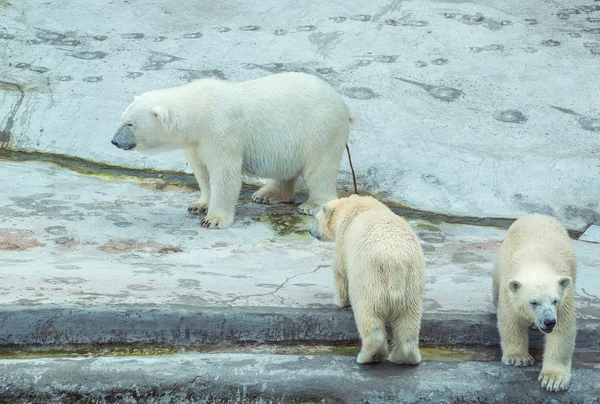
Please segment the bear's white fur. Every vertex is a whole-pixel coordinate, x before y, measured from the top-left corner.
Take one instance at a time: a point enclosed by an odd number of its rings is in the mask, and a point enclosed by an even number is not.
[[[134,139],[132,148],[139,150],[166,147],[183,149],[201,189],[201,197],[190,206],[189,211],[195,213],[208,211],[202,225],[210,228],[230,226],[233,221],[236,201],[240,193],[242,173],[269,179],[268,183],[253,195],[254,201],[269,204],[293,202],[297,178],[301,175],[309,191],[309,199],[298,208],[301,213],[314,214],[320,205],[337,197],[337,177],[343,151],[349,136],[349,126],[353,119],[347,106],[339,94],[328,84],[319,78],[307,74],[290,72],[277,74],[246,82],[234,83],[212,79],[199,80],[177,87],[147,92],[136,98],[122,114],[121,121],[132,134]]]
[[[388,348],[385,323],[389,319],[393,329],[392,348],[388,360],[398,364],[420,364],[419,337],[425,281],[425,265],[423,253],[417,237],[407,222],[395,214],[386,206],[372,197],[355,195],[331,201],[324,205],[316,215],[311,234],[318,239],[325,241],[335,241],[334,277],[336,290],[335,302],[340,308],[351,304],[362,343],[362,347],[356,362],[365,363],[381,361],[388,355]]]
[[[529,366],[535,362],[528,352],[528,328],[532,324],[546,335],[542,369],[539,377],[542,387],[552,391],[559,391],[568,389],[571,377],[571,359],[575,345],[576,329],[576,321],[574,299],[574,286],[576,275],[576,263],[569,236],[564,227],[555,219],[547,215],[533,214],[518,219],[510,227],[507,235],[500,248],[493,270],[493,301],[498,311],[498,326],[501,338],[502,362],[508,365],[521,366]]]

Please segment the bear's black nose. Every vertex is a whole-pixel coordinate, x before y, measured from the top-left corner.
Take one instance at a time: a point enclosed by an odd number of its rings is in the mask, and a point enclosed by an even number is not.
[[[553,329],[556,324],[556,321],[554,320],[545,320],[544,322],[544,326],[549,329]]]
[[[112,144],[118,147],[118,146],[117,142],[113,139],[111,141]]]

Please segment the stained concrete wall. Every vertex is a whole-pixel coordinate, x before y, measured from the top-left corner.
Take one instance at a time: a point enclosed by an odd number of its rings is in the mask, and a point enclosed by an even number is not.
[[[109,143],[123,110],[135,94],[209,76],[241,81],[283,71],[303,71],[318,75],[333,85],[345,98],[357,119],[349,140],[360,186],[391,200],[422,209],[462,215],[514,217],[531,211],[554,214],[574,228],[600,221],[600,82],[596,78],[600,64],[600,4],[593,2],[556,1],[478,0],[473,2],[439,1],[302,1],[283,0],[202,2],[145,0],[115,1],[64,0],[59,2],[0,0],[0,147],[73,155],[117,165],[189,171],[182,153],[146,155],[118,150]],[[350,184],[348,165],[343,161],[340,183]]]

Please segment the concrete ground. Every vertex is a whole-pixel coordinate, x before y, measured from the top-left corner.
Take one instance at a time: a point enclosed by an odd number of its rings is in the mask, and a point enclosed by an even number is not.
[[[366,366],[358,365],[353,358],[340,356],[218,355],[179,355],[166,357],[14,360],[0,361],[0,398],[9,403],[42,402],[52,399],[65,403],[82,402],[116,402],[175,403],[220,402],[262,403],[283,402],[308,403],[416,403],[429,402],[492,403],[496,402],[541,403],[555,402],[586,403],[597,403],[600,396],[600,366],[597,358],[583,356],[575,359],[571,387],[567,392],[551,393],[541,389],[537,381],[540,365],[527,368],[508,367],[498,362],[450,361],[424,362],[417,366],[399,366],[389,363]]]
[[[600,338],[600,193],[600,82],[597,78],[600,50],[600,2],[491,0],[359,1],[230,0],[215,2],[148,0],[64,0],[58,1],[0,0],[0,401],[9,403],[42,402],[323,402],[499,402],[597,402],[600,392],[599,366]],[[250,181],[243,187],[233,228],[215,231],[199,228],[200,219],[187,213],[187,205],[196,199],[197,187],[181,152],[149,155],[122,151],[109,144],[123,110],[135,94],[207,77],[244,81],[283,71],[302,71],[322,77],[340,92],[357,118],[349,142],[360,188],[387,200],[396,213],[406,216],[421,240],[428,266],[421,337],[423,343],[476,346],[493,352],[492,359],[427,357],[419,367],[359,366],[348,356],[291,351],[284,356],[269,343],[294,347],[317,340],[339,354],[337,344],[356,344],[358,339],[351,310],[334,307],[331,267],[333,244],[317,242],[307,234],[310,218],[296,214],[294,205],[264,206],[249,201],[255,187]],[[512,219],[533,212],[553,214],[569,228],[578,262],[576,293],[578,331],[573,384],[568,393],[550,394],[540,389],[536,379],[539,368],[509,368],[498,362],[498,336],[491,298],[491,263]],[[99,349],[121,347],[133,357],[6,359],[48,348],[52,357],[89,346]],[[149,352],[207,349],[214,353],[143,357]],[[351,179],[345,156],[339,178],[340,191],[348,190]],[[530,331],[532,349],[543,345],[540,333]],[[223,342],[241,346],[240,350],[221,350]],[[269,344],[255,352],[244,344]]]
[[[123,110],[136,94],[210,76],[239,82],[283,71],[305,71],[329,81],[344,97],[357,119],[349,140],[361,188],[415,208],[462,215],[514,217],[535,211],[552,214],[577,229],[600,221],[600,153],[600,81],[596,78],[600,57],[600,5],[594,1],[496,0],[457,1],[451,0],[406,1],[386,0],[326,1],[267,0],[263,1],[231,0],[215,2],[148,0],[49,1],[1,0],[0,9],[0,146],[63,154],[132,167],[189,170],[181,153],[148,156],[119,150],[109,143]],[[340,183],[351,184],[347,161],[343,161]]]
[[[319,242],[308,235],[311,218],[297,214],[293,205],[266,206],[250,202],[251,187],[247,186],[238,204],[235,226],[225,230],[200,229],[198,217],[189,214],[186,208],[197,196],[192,187],[169,184],[156,173],[152,178],[112,175],[85,174],[47,162],[0,160],[0,170],[12,179],[4,184],[0,221],[0,280],[0,316],[5,326],[0,333],[3,344],[83,343],[94,342],[159,342],[188,345],[218,341],[228,335],[235,340],[312,340],[341,341],[358,339],[350,310],[333,306],[332,244]],[[491,295],[491,264],[506,230],[502,228],[456,224],[408,218],[421,240],[426,257],[427,271],[422,339],[429,342],[448,343],[498,344]],[[597,332],[600,321],[600,279],[597,274],[600,263],[600,244],[573,240],[579,268],[576,290],[579,325],[579,346],[600,348]]]
[[[238,203],[236,221],[232,229],[212,231],[199,227],[199,217],[187,213],[187,207],[198,195],[188,188],[165,184],[160,178],[142,181],[137,178],[89,176],[45,163],[0,161],[0,170],[9,174],[11,181],[4,184],[1,210],[0,255],[3,265],[0,305],[35,307],[53,305],[96,306],[109,307],[132,305],[219,307],[274,306],[301,308],[332,307],[333,301],[331,265],[334,244],[317,241],[307,234],[312,218],[296,214],[294,205],[268,206],[254,203],[243,197]],[[489,313],[493,311],[491,300],[491,266],[505,230],[492,227],[449,224],[410,220],[422,243],[427,261],[426,311]],[[600,289],[600,279],[596,276],[600,262],[600,244],[574,241],[578,264],[577,298],[581,318],[599,318],[600,301],[594,292]]]

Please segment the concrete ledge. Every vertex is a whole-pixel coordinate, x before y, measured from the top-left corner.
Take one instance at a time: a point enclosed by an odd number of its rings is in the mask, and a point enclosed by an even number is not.
[[[358,335],[351,310],[328,309],[248,308],[214,308],[198,309],[168,308],[108,308],[104,309],[64,308],[25,309],[21,308],[4,309],[0,311],[0,346],[55,346],[75,344],[149,344],[187,347],[226,341],[245,342],[288,342],[307,341],[327,343],[358,341]],[[499,342],[495,316],[482,314],[442,313],[425,313],[421,331],[422,342],[432,343],[498,346]],[[578,327],[577,347],[589,349],[600,349],[599,323],[579,321]],[[538,349],[543,343],[540,333],[531,330],[531,346]]]
[[[542,390],[537,381],[540,364],[527,368],[508,367],[497,362],[424,362],[418,366],[397,366],[387,362],[377,365],[359,366],[353,357],[329,356],[227,355],[181,355],[152,357],[73,359],[11,360],[0,361],[0,400],[5,403],[24,402],[46,402],[52,399],[63,403],[128,402],[160,403],[169,402],[284,402],[321,403],[326,402],[371,403],[394,402],[412,403],[421,402],[486,403],[490,402],[533,403],[559,402],[586,403],[597,402],[600,392],[600,374],[597,363],[579,358],[575,361],[571,387],[567,392],[551,393]]]

